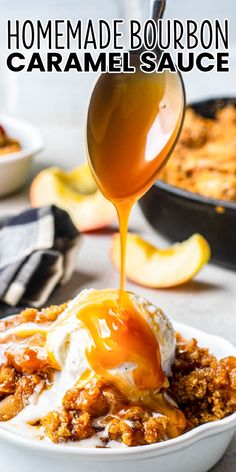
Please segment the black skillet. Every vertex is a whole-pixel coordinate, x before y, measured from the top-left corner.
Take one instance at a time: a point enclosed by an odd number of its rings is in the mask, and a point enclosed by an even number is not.
[[[160,181],[156,182],[140,201],[141,208],[147,220],[156,231],[171,241],[182,241],[197,232],[203,235],[208,241],[211,247],[212,255],[212,261],[223,266],[236,270],[236,203],[213,199],[183,190]],[[226,105],[231,104],[236,107],[236,98],[217,98],[194,103],[190,105],[197,113],[207,118],[214,118],[217,111]]]

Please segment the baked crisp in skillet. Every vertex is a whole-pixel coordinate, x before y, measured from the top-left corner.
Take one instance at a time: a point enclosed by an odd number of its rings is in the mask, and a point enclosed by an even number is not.
[[[160,178],[169,184],[212,198],[221,200],[236,201],[236,108],[229,105],[218,111],[216,115],[216,119],[208,119],[198,115],[193,109],[188,108],[186,112],[185,120],[181,136],[174,152],[170,160],[161,173]]]

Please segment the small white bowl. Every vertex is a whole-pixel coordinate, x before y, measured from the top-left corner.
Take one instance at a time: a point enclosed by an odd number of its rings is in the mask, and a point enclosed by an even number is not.
[[[34,439],[29,439],[9,431],[4,430],[4,426],[0,426],[0,443],[1,471],[17,472],[22,470],[26,472],[50,472],[54,470],[58,472],[141,472],[205,472],[215,465],[223,455],[231,440],[236,430],[236,412],[230,416],[222,420],[209,423],[200,426],[180,437],[156,444],[131,448],[105,449],[79,448],[75,446],[57,445]],[[195,337],[203,347],[207,347],[219,358],[231,355],[236,357],[236,348],[226,340],[178,323],[174,323],[174,328],[187,338]]]
[[[16,152],[0,155],[0,197],[2,197],[18,190],[23,186],[29,173],[32,161],[32,157],[40,151],[42,150],[43,145],[41,136],[37,128],[21,120],[2,115],[0,117],[0,123],[11,138],[18,140],[22,148],[21,150]]]

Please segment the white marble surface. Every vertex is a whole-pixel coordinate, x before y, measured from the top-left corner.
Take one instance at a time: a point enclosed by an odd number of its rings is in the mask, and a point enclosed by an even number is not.
[[[7,72],[4,64],[0,62],[0,109],[19,117],[24,118],[39,126],[44,137],[45,151],[35,159],[31,177],[44,166],[59,165],[69,169],[84,159],[84,118],[91,89],[95,80],[94,76],[73,73],[65,74],[31,74],[23,73],[16,75]],[[236,339],[236,273],[209,264],[189,285],[169,290],[156,290],[142,289],[127,282],[127,289],[138,291],[160,306],[175,320],[190,324],[210,332],[224,336],[235,343]],[[146,15],[149,1],[143,0],[48,0],[37,2],[29,0],[0,0],[1,15],[0,20],[0,37],[1,59],[3,63],[6,55],[5,34],[5,22],[7,18],[39,18],[43,20],[52,18],[111,17],[131,16]],[[235,0],[201,0],[197,1],[185,0],[168,0],[167,16],[180,19],[191,18],[198,20],[205,18],[230,18],[231,74],[197,73],[186,74],[184,78],[187,90],[187,95],[190,100],[213,95],[235,95],[236,55]],[[118,286],[118,275],[112,267],[108,254],[111,238],[110,232],[89,235],[84,235],[81,250],[78,256],[77,270],[71,282],[63,289],[57,290],[51,300],[56,302],[72,296],[85,286],[95,287]],[[28,205],[27,188],[18,194],[0,201],[0,216],[16,212]],[[165,242],[150,230],[136,206],[132,215],[130,228],[141,233],[158,245],[164,246]],[[236,438],[221,462],[214,468],[214,472],[236,472]]]

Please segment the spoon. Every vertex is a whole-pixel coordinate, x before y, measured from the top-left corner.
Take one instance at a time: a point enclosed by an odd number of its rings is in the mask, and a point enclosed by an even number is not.
[[[166,71],[161,73],[143,73],[138,66],[135,73],[105,73],[100,76],[93,91],[89,105],[87,121],[87,147],[90,166],[98,186],[106,198],[110,200],[115,206],[119,217],[121,240],[121,290],[124,290],[125,270],[125,258],[126,238],[129,214],[134,202],[138,199],[149,189],[156,179],[159,172],[169,157],[178,139],[183,121],[185,101],[184,87],[180,74]],[[156,0],[151,2],[152,18],[156,21],[164,14],[165,0]],[[131,62],[135,63],[139,62],[140,52],[131,52],[130,53]],[[161,51],[157,48],[157,62],[160,58]]]
[[[139,198],[153,183],[161,167],[166,161],[177,142],[183,121],[185,102],[184,86],[180,74],[167,72],[149,74],[142,72],[138,67],[136,73],[104,73],[99,77],[92,94],[88,110],[87,125],[87,144],[89,161],[92,171],[100,189],[105,196],[113,202],[132,196]],[[153,20],[158,21],[164,13],[166,0],[155,0],[150,2]],[[137,62],[140,54],[131,50],[130,57],[132,62]],[[158,62],[162,51],[158,47],[156,51]]]

